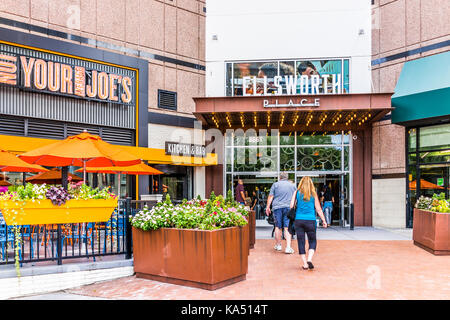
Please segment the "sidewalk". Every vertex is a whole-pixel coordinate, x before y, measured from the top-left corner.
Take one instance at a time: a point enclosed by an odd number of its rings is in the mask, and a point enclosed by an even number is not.
[[[412,240],[412,229],[386,229],[371,227],[354,227],[354,231],[347,227],[343,228],[338,226],[333,226],[325,229],[321,227],[317,228],[317,238],[320,240]],[[256,239],[274,239],[272,236],[273,226],[269,224],[264,220],[256,220]]]
[[[381,300],[388,299],[412,300],[419,299],[441,299],[448,300],[450,296],[450,256],[435,256],[415,246],[410,238],[412,231],[407,229],[403,230],[389,230],[374,228],[356,228],[352,231],[348,229],[333,227],[329,229],[318,229],[319,238],[317,250],[314,260],[315,270],[306,272],[300,268],[300,258],[298,254],[296,240],[293,244],[295,253],[291,255],[273,251],[274,241],[271,237],[272,228],[259,225],[257,229],[258,237],[254,248],[250,251],[247,280],[213,291],[175,285],[130,276],[110,281],[106,281],[44,295],[25,297],[20,299],[110,299],[163,300],[180,299],[189,300],[263,300],[267,299],[284,300],[371,299]]]

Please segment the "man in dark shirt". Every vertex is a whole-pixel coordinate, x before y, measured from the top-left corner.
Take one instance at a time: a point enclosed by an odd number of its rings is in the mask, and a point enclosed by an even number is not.
[[[235,197],[236,201],[243,205],[245,205],[245,196],[243,183],[242,179],[240,179],[238,180],[238,184],[236,187],[235,193]]]
[[[324,201],[323,207],[323,211],[328,225],[331,225],[332,219],[332,214],[334,201],[334,197],[331,188],[331,183],[328,187],[325,183],[323,191],[323,203]]]

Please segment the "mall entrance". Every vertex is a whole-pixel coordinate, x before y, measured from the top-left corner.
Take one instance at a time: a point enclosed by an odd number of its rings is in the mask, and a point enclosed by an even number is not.
[[[352,168],[351,162],[352,144],[351,133],[340,132],[316,134],[301,132],[279,133],[275,135],[257,135],[255,130],[242,131],[236,130],[227,135],[225,141],[225,157],[224,174],[226,178],[224,182],[224,194],[230,189],[234,192],[238,179],[243,179],[248,205],[255,210],[257,219],[266,219],[265,211],[267,200],[272,184],[279,180],[280,172],[288,173],[288,179],[297,186],[303,176],[310,176],[315,184],[318,195],[320,195],[326,183],[331,188],[334,199],[332,217],[332,225],[345,227],[350,225],[351,182]]]
[[[345,227],[350,225],[349,216],[350,211],[349,198],[349,185],[348,174],[324,174],[298,173],[295,179],[288,179],[297,186],[303,176],[310,176],[314,184],[320,200],[323,201],[321,194],[326,184],[330,187],[334,198],[332,216],[332,225]],[[265,213],[267,201],[270,191],[271,186],[279,180],[276,174],[235,174],[233,181],[233,188],[236,187],[238,179],[243,179],[245,192],[247,197],[246,202],[256,213],[256,219],[264,221],[267,217]]]

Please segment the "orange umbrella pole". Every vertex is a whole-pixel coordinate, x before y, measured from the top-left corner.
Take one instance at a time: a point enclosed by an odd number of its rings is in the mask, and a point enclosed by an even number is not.
[[[121,174],[119,171],[118,175],[118,179],[119,177],[118,182],[118,198],[120,199],[121,192],[120,194],[121,188]]]

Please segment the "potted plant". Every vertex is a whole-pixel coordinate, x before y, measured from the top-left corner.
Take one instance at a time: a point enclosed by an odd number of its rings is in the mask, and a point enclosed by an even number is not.
[[[93,188],[81,183],[69,185],[68,191],[58,186],[45,185],[34,185],[29,183],[24,186],[17,186],[15,190],[0,194],[0,209],[7,224],[12,225],[60,224],[71,223],[96,222],[104,222],[108,221],[112,214],[118,203],[117,196],[109,192],[109,187],[103,189]]]
[[[216,197],[213,192],[208,200],[196,199],[189,201],[184,200],[181,205],[173,205],[168,195],[164,202],[160,202],[151,209],[146,207],[130,219],[133,230],[133,245],[134,267],[137,277],[212,290],[240,281],[245,280],[248,267],[249,238],[248,231],[248,212],[245,207],[226,200],[221,196]]]
[[[414,244],[436,255],[450,255],[450,205],[449,200],[446,200],[443,192],[439,195],[434,194],[432,198],[421,196],[417,201],[414,209],[413,226],[413,236]]]

